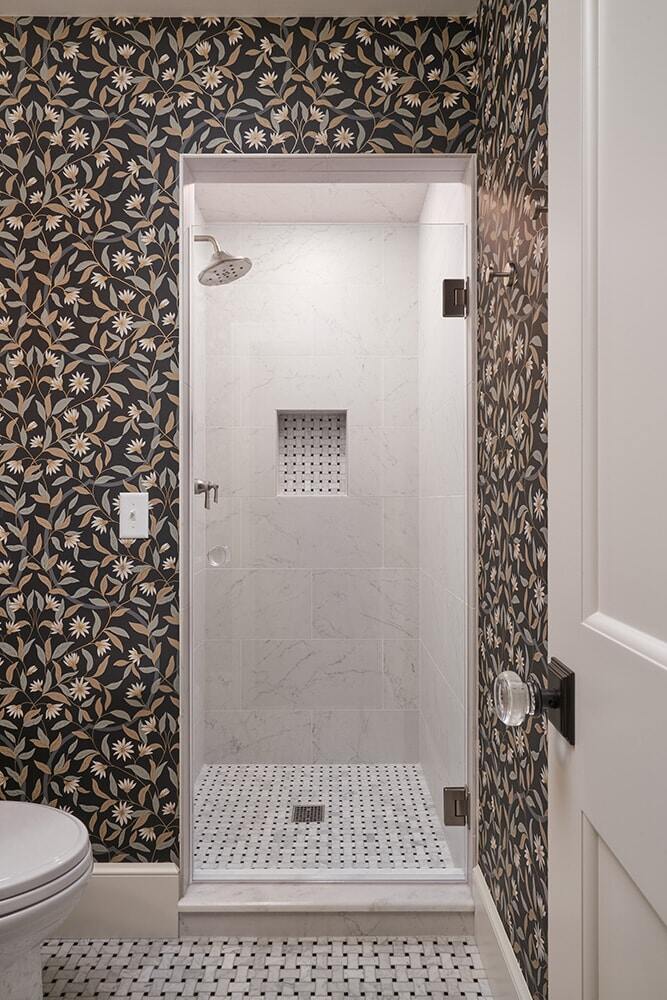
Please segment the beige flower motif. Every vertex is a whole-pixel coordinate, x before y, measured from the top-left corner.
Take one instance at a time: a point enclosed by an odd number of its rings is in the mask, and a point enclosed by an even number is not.
[[[90,692],[90,685],[84,678],[77,678],[72,684],[69,689],[69,692],[72,699],[76,701],[82,701],[87,698]]]
[[[134,810],[132,806],[125,801],[119,801],[112,809],[112,814],[120,826],[123,826],[127,824],[134,814]]]
[[[377,79],[380,87],[386,92],[390,92],[398,84],[398,75],[395,70],[388,68],[384,68],[378,75]]]
[[[125,556],[122,556],[114,562],[114,575],[123,582],[130,577],[134,572],[133,564],[132,560]]]
[[[72,439],[69,445],[69,450],[77,457],[84,457],[90,449],[90,442],[85,434],[76,434]]]
[[[342,126],[334,131],[334,145],[340,149],[346,149],[352,147],[354,143],[354,137],[352,131],[348,128]]]
[[[134,257],[128,250],[122,250],[112,254],[112,260],[115,268],[123,273],[131,269],[134,263]]]
[[[87,192],[82,189],[77,189],[70,197],[69,204],[73,211],[81,213],[86,210],[90,202],[90,197]]]
[[[220,86],[222,78],[222,72],[216,67],[208,67],[201,75],[200,77],[202,84],[206,89],[211,90],[215,89]]]
[[[77,150],[85,148],[88,144],[90,140],[89,134],[83,129],[78,126],[70,131],[69,136],[69,145]]]
[[[123,92],[132,84],[134,78],[132,72],[126,67],[120,67],[113,73],[111,78],[115,87],[120,91]]]
[[[77,371],[70,377],[69,382],[70,391],[79,394],[88,390],[90,383],[89,379],[84,373]]]
[[[134,326],[134,322],[131,316],[126,312],[119,312],[112,322],[112,325],[117,334],[124,335],[131,331]]]
[[[90,627],[89,623],[78,614],[70,623],[69,628],[70,634],[76,638],[81,638],[88,634]]]
[[[245,140],[248,146],[252,149],[258,149],[266,145],[266,131],[256,126],[247,130],[245,134]]]
[[[124,737],[116,741],[112,746],[114,756],[124,762],[133,757],[135,751],[133,744],[127,739]]]

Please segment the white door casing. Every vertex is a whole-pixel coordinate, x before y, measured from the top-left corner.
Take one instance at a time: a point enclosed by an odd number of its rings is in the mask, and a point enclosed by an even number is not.
[[[664,53],[667,7],[662,0],[556,0],[550,8],[549,532],[549,650],[576,673],[576,745],[572,749],[551,726],[549,732],[549,1000],[650,1000],[667,997],[667,450],[664,443],[667,424],[666,238],[667,234],[667,61]]]

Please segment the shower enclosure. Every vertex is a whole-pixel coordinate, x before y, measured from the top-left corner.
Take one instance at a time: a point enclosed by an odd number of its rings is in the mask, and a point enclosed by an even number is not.
[[[194,186],[194,223],[188,230],[189,381],[190,691],[191,852],[193,881],[461,879],[466,871],[467,828],[443,825],[443,788],[468,785],[467,727],[469,522],[467,476],[467,388],[471,378],[469,319],[443,317],[443,279],[467,275],[469,189],[459,178],[446,183],[205,183]]]

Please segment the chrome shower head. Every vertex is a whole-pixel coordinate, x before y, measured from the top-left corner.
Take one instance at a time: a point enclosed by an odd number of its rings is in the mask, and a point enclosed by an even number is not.
[[[212,260],[198,275],[198,279],[201,284],[209,286],[223,285],[232,282],[245,275],[252,268],[252,261],[246,257],[235,257],[220,248],[217,242],[211,235],[194,236],[195,242],[207,241],[213,245],[214,249]]]

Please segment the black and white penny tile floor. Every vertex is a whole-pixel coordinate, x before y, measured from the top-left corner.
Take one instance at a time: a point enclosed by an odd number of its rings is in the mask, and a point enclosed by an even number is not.
[[[210,874],[214,871],[284,869],[430,870],[452,868],[452,861],[442,825],[436,813],[422,770],[417,764],[397,765],[208,765],[203,768],[196,784],[194,800],[194,871]],[[316,823],[292,823],[294,805],[324,805],[324,821]]]
[[[277,940],[258,939],[110,940],[51,941],[44,946],[44,1000],[145,1000],[193,998],[259,998],[270,1000],[285,998],[311,998],[315,1000],[410,998],[487,998],[491,996],[474,940],[460,937],[291,939]]]

